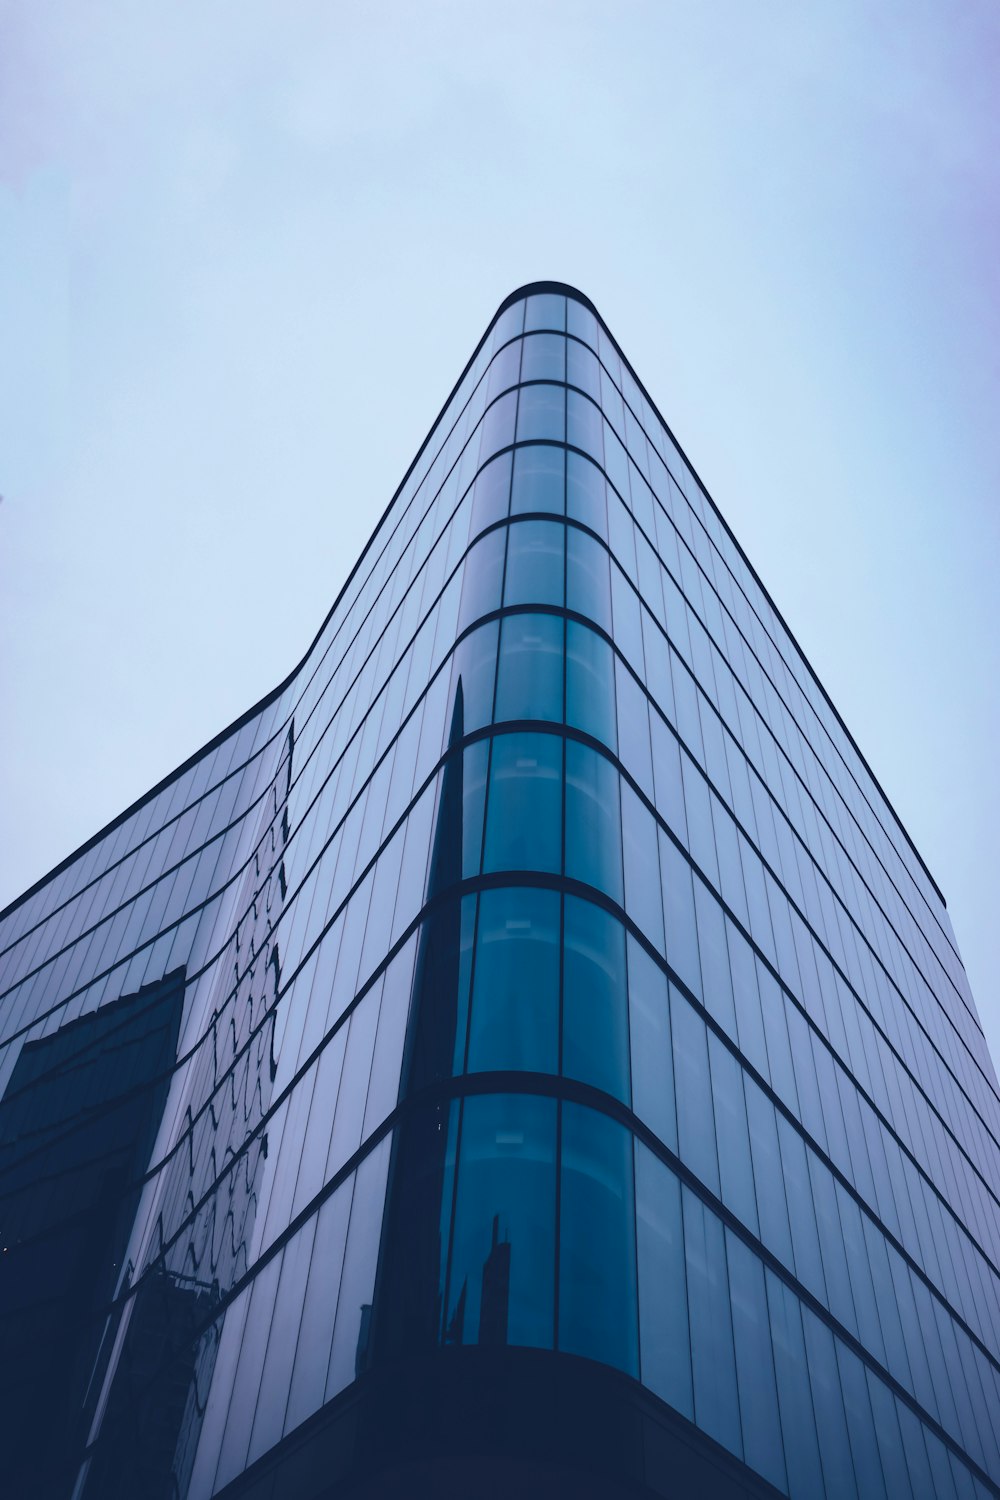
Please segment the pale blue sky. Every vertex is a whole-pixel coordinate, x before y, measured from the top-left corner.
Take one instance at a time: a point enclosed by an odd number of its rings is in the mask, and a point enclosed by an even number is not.
[[[1000,15],[993,0],[662,0],[656,3],[313,3],[0,0],[0,705],[0,904],[12,898],[283,677],[304,650],[496,305],[517,284],[545,276],[574,282],[597,304],[757,567],[943,888],[995,1055],[1000,1054],[1000,924],[997,920],[997,565],[1000,554],[1000,306],[997,295]]]

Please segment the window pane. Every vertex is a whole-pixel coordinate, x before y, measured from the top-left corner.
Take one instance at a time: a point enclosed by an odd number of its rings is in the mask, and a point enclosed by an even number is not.
[[[561,384],[521,386],[517,420],[517,440],[546,439],[561,441],[565,439],[565,389]]]
[[[592,735],[615,751],[616,745],[614,656],[610,645],[593,631],[573,620],[567,622],[567,657],[566,722]]]
[[[684,1232],[690,1315],[695,1421],[717,1441],[739,1456],[742,1450],[723,1225],[688,1189],[683,1190]]]
[[[565,449],[546,445],[533,445],[517,449],[515,456],[511,510],[513,514],[537,511],[543,511],[563,515],[565,508]]]
[[[646,1386],[690,1419],[693,1415],[693,1406],[680,1185],[674,1174],[638,1141],[635,1146],[637,1255],[639,1299],[641,1379]]]
[[[638,1374],[637,1318],[631,1135],[622,1126],[595,1112],[573,1104],[563,1105],[560,1234],[559,1347]]]
[[[606,481],[600,469],[577,453],[568,453],[567,458],[567,509],[569,516],[594,530],[602,538],[607,539]]]
[[[559,895],[548,890],[504,890],[484,892],[480,899],[468,1060],[469,1071],[507,1068],[555,1073],[558,1069]]]
[[[686,859],[661,829],[659,836],[661,878],[667,961],[682,980],[699,999],[702,992],[691,869]]]
[[[674,1054],[674,1068],[677,1106],[679,1153],[682,1159],[702,1182],[719,1195],[719,1175],[706,1030],[704,1022],[683,995],[674,990],[671,999],[671,1024]]]
[[[553,736],[538,734],[500,735],[493,740],[488,804],[484,867],[488,871],[508,869],[536,869],[557,872],[560,864],[561,826],[561,741]]]
[[[446,1340],[455,1343],[511,1344],[551,1347],[553,1334],[555,1182],[555,1101],[528,1096],[486,1096],[467,1099],[464,1103],[459,1150],[458,1180],[446,1319]]]
[[[563,1070],[566,1075],[592,1084],[627,1102],[629,1097],[627,990],[625,972],[625,934],[621,924],[606,912],[586,902],[567,896],[565,903],[564,990],[563,1009]]]
[[[562,657],[563,649],[563,620],[556,616],[531,614],[506,617],[502,625],[495,720],[527,718],[561,721],[563,689]]]
[[[597,887],[621,903],[622,897],[622,861],[619,804],[619,780],[617,771],[609,761],[588,747],[569,740],[566,747],[566,874]]]
[[[763,1265],[747,1246],[728,1231],[726,1238],[734,1337],[746,1462],[782,1491],[787,1487],[773,1363]]]
[[[542,604],[563,605],[563,556],[565,529],[564,524],[539,521],[524,521],[510,526],[504,599],[505,604]]]
[[[510,491],[511,471],[511,453],[505,453],[488,464],[477,476],[474,486],[471,534],[474,536],[491,524],[507,515]]]
[[[676,1151],[677,1144],[668,984],[665,974],[633,938],[629,937],[627,946],[630,1038],[632,1074],[632,1107],[637,1116],[666,1144]]]

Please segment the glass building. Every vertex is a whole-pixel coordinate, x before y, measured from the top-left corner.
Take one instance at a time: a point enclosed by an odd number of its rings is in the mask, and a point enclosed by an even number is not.
[[[0,920],[0,1450],[10,1497],[268,1500],[381,1495],[922,1497],[957,1500],[1000,1495],[999,1090],[940,891],[750,565],[593,306],[572,288],[545,282],[517,291],[500,307],[307,655],[282,685],[7,909]]]

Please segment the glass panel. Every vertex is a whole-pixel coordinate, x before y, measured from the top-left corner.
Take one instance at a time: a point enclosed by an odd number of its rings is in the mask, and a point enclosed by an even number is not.
[[[718,1150],[722,1201],[755,1234],[759,1233],[743,1082],[743,1071],[737,1059],[716,1036],[709,1034],[709,1055]]]
[[[593,463],[578,454],[570,452],[567,456],[567,512],[570,517],[589,527],[606,541],[608,533],[606,493],[606,482],[602,471]]]
[[[790,1289],[768,1270],[765,1277],[775,1368],[790,1494],[797,1499],[824,1495],[823,1476],[817,1443],[815,1420],[807,1369],[799,1302]]]
[[[471,1097],[464,1102],[459,1149],[458,1182],[448,1285],[446,1337],[449,1342],[551,1347],[553,1338],[555,1217],[555,1101],[523,1095]]]
[[[533,337],[525,337],[523,345],[523,356],[520,374],[521,381],[540,380],[564,381],[566,362],[566,342],[564,338],[551,334],[540,334]]]
[[[564,568],[563,554],[565,531],[563,524],[540,521],[523,521],[510,526],[504,597],[505,604],[542,604],[563,605]]]
[[[547,439],[561,441],[565,439],[565,405],[566,391],[562,385],[543,384],[520,387],[517,421],[517,438],[519,442],[534,439]]]
[[[554,1073],[558,1070],[559,960],[559,895],[552,891],[504,889],[483,892],[480,899],[468,1060],[469,1071],[510,1068]]]
[[[694,1194],[685,1188],[683,1192],[683,1215],[691,1336],[695,1422],[725,1447],[740,1456],[742,1450],[734,1352],[723,1225]]]
[[[636,1221],[640,1333],[640,1365],[642,1382],[686,1417],[693,1418],[693,1404],[680,1185],[675,1175],[644,1146],[635,1142]]]
[[[562,742],[556,737],[540,734],[514,734],[495,737],[492,748],[484,865],[484,870],[535,869],[558,872],[560,863],[561,827],[561,772]]]
[[[726,1236],[735,1348],[746,1463],[783,1491],[787,1487],[773,1362],[763,1265],[747,1246],[730,1232]]]
[[[533,445],[517,449],[515,457],[511,510],[512,514],[541,511],[562,515],[565,509],[565,449],[546,445]]]
[[[498,624],[494,621],[474,631],[459,644],[454,654],[452,673],[453,693],[456,693],[461,683],[463,704],[459,733],[467,733],[491,722],[497,654]]]
[[[543,719],[561,721],[563,690],[562,656],[563,650],[563,620],[557,616],[528,614],[511,616],[502,621],[495,718],[498,722],[507,719]]]
[[[659,835],[661,877],[667,960],[679,977],[697,997],[701,997],[701,975],[698,948],[691,868],[684,856],[661,828]]]
[[[609,644],[593,631],[578,622],[570,620],[567,625],[566,723],[592,735],[614,750],[616,746],[614,654]]]
[[[476,478],[474,486],[471,535],[475,536],[486,527],[507,516],[511,483],[511,453],[506,453],[486,465]]]
[[[600,908],[567,895],[565,902],[564,988],[563,1007],[563,1073],[589,1083],[627,1102],[629,1094],[627,987],[625,973],[625,933],[620,923]]]
[[[627,945],[629,999],[629,1021],[632,1075],[632,1107],[637,1116],[667,1145],[676,1150],[677,1144],[668,984],[665,974],[631,935]]]
[[[619,777],[613,764],[590,748],[569,740],[566,746],[566,874],[601,889],[618,901],[622,901],[622,854],[619,805]]]
[[[638,1374],[636,1273],[632,1157],[632,1139],[627,1129],[598,1113],[573,1104],[562,1106],[562,1151],[560,1217],[559,1347]]]
[[[671,1025],[674,1054],[674,1068],[677,1108],[679,1154],[687,1166],[718,1196],[719,1192],[719,1174],[705,1023],[685,998],[675,990],[671,997]]]
[[[571,526],[567,532],[566,599],[568,608],[586,617],[610,633],[611,625],[609,557],[604,547],[593,538]]]

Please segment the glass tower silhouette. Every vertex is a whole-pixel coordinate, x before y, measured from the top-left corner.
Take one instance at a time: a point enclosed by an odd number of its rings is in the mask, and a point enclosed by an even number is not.
[[[1000,1496],[1000,1106],[997,1083],[941,893],[753,570],[593,306],[569,286],[538,282],[501,305],[304,660],[280,687],[7,909],[0,918],[0,1447],[10,1496],[265,1500],[378,1495],[937,1497]]]

